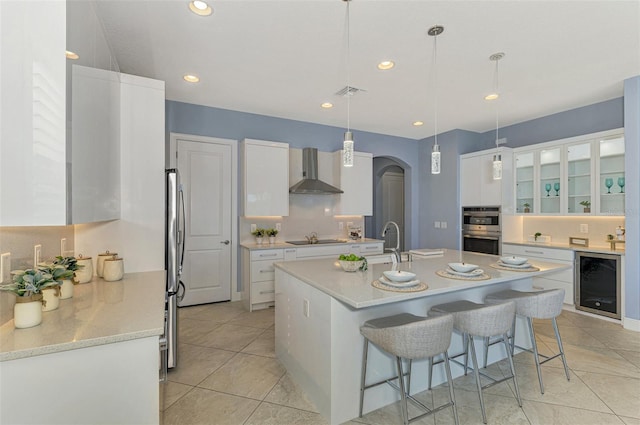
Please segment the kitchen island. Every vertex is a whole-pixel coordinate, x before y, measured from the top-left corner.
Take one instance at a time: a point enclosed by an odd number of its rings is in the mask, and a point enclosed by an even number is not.
[[[381,290],[372,286],[372,282],[380,277],[383,271],[391,268],[391,264],[373,264],[364,272],[347,273],[343,271],[337,261],[328,259],[276,263],[275,287],[276,319],[276,355],[294,380],[312,400],[323,416],[333,424],[343,423],[358,416],[359,394],[363,339],[358,329],[367,320],[405,312],[425,316],[430,306],[462,299],[481,302],[487,294],[508,288],[526,290],[532,288],[532,277],[562,271],[570,266],[531,260],[531,264],[540,269],[529,272],[508,271],[491,268],[499,257],[444,249],[444,255],[399,264],[399,270],[411,270],[428,288],[419,292],[398,292]],[[441,278],[436,272],[445,269],[450,261],[477,264],[491,277],[487,280],[475,281]],[[395,375],[394,360],[373,346],[369,352],[368,375],[370,382]],[[371,411],[397,400],[399,396],[387,385],[368,390],[365,399],[364,412]],[[411,393],[426,390],[428,373],[426,360],[413,363]],[[528,334],[523,322],[518,321],[516,335],[518,344],[525,347],[529,345]],[[488,363],[495,362],[507,356],[502,347],[495,346],[490,349]],[[462,350],[461,337],[453,335],[450,353],[456,353]],[[445,381],[442,367],[435,367],[433,380],[435,386]],[[453,376],[459,376],[464,372],[457,366],[452,369]],[[477,344],[478,354],[482,359],[482,344]]]
[[[77,423],[159,423],[159,336],[164,332],[165,271],[126,274],[122,281],[107,282],[95,276],[91,283],[74,285],[74,298],[61,300],[58,310],[43,313],[43,324],[27,329],[15,329],[12,320],[0,326],[0,423],[66,424]]]

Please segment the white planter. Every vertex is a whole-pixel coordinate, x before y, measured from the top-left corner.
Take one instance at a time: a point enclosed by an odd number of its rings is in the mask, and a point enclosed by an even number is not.
[[[16,297],[16,303],[14,307],[14,324],[15,328],[28,328],[39,325],[42,321],[42,295],[38,294],[30,297]]]
[[[275,244],[276,241],[276,237],[274,236],[269,236],[269,244]]]
[[[68,299],[73,297],[74,289],[74,285],[72,280],[63,280],[61,285],[60,288],[60,299]]]
[[[79,284],[80,283],[87,283],[91,281],[93,277],[93,265],[91,257],[85,257],[79,256],[77,259],[77,264],[82,267],[75,271],[75,276]]]
[[[261,245],[263,242],[263,237],[257,237],[255,238],[256,244]]]
[[[51,311],[56,309],[59,307],[60,299],[60,290],[59,286],[50,287],[42,290],[43,300],[41,309],[46,312],[47,311]]]

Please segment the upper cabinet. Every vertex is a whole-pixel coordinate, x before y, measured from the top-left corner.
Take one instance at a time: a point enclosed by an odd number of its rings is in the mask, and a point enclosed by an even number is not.
[[[513,213],[512,191],[513,159],[512,149],[501,147],[497,149],[493,149],[461,155],[460,160],[460,194],[461,206],[502,206],[502,213]],[[500,155],[502,162],[502,179],[493,180],[493,160],[495,155]]]
[[[289,145],[284,143],[246,139],[241,142],[241,153],[243,169],[243,216],[289,216]]]
[[[0,47],[2,54],[0,65],[0,89],[1,95],[0,116],[0,226],[45,225],[62,225],[66,223],[66,151],[65,128],[65,45],[66,7],[65,2],[0,1],[0,14],[2,21],[0,28]]]
[[[338,195],[334,210],[334,214],[339,215],[356,215],[369,216],[373,215],[373,156],[371,153],[359,152],[354,152],[354,163],[353,167],[344,167],[342,164],[342,150],[334,152],[334,181],[344,193]]]
[[[554,215],[580,214],[613,215],[624,215],[624,140],[621,129],[571,138],[515,150],[515,212]],[[622,186],[617,185],[619,180]]]

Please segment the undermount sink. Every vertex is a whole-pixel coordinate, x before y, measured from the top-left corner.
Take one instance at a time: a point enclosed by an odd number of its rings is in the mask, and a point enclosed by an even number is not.
[[[344,243],[348,242],[346,240],[334,239],[319,239],[315,242],[311,243],[311,242],[307,240],[303,240],[287,241],[285,242],[287,243],[295,245],[306,245],[325,244]]]

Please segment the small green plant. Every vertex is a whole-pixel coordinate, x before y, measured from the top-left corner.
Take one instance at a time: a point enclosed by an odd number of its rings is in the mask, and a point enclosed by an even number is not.
[[[12,277],[12,283],[0,286],[0,290],[14,293],[17,297],[29,297],[33,295],[40,294],[42,290],[49,287],[58,286],[59,282],[56,281],[51,274],[45,272],[39,269],[29,269],[25,270],[17,270],[11,271]]]
[[[53,263],[48,263],[47,262],[38,264],[38,268],[39,270],[52,276],[52,278],[57,284],[61,284],[62,280],[69,280],[73,278],[74,274],[73,270],[68,270],[65,266]]]
[[[264,237],[266,230],[262,228],[255,228],[257,229],[250,233],[256,237]]]
[[[339,260],[342,261],[363,261],[363,263],[358,270],[365,271],[368,269],[368,263],[365,257],[356,255],[356,254],[351,253],[349,254],[342,254],[339,256]]]
[[[607,240],[612,240],[614,239],[614,235],[610,234],[607,235]]]
[[[530,208],[530,204],[528,203],[525,203],[524,202],[523,207],[527,208]]]
[[[534,241],[537,241],[538,237],[542,236],[542,233],[538,232],[537,231],[534,235]]]
[[[270,228],[265,230],[267,236],[272,237],[272,236],[275,237],[279,232],[278,230],[273,228]]]
[[[591,204],[591,202],[587,200],[579,202],[579,204],[586,208],[589,208]]]
[[[53,262],[54,265],[59,265],[63,266],[68,270],[74,272],[85,266],[77,264],[77,259],[74,257],[70,257],[56,256]]]

